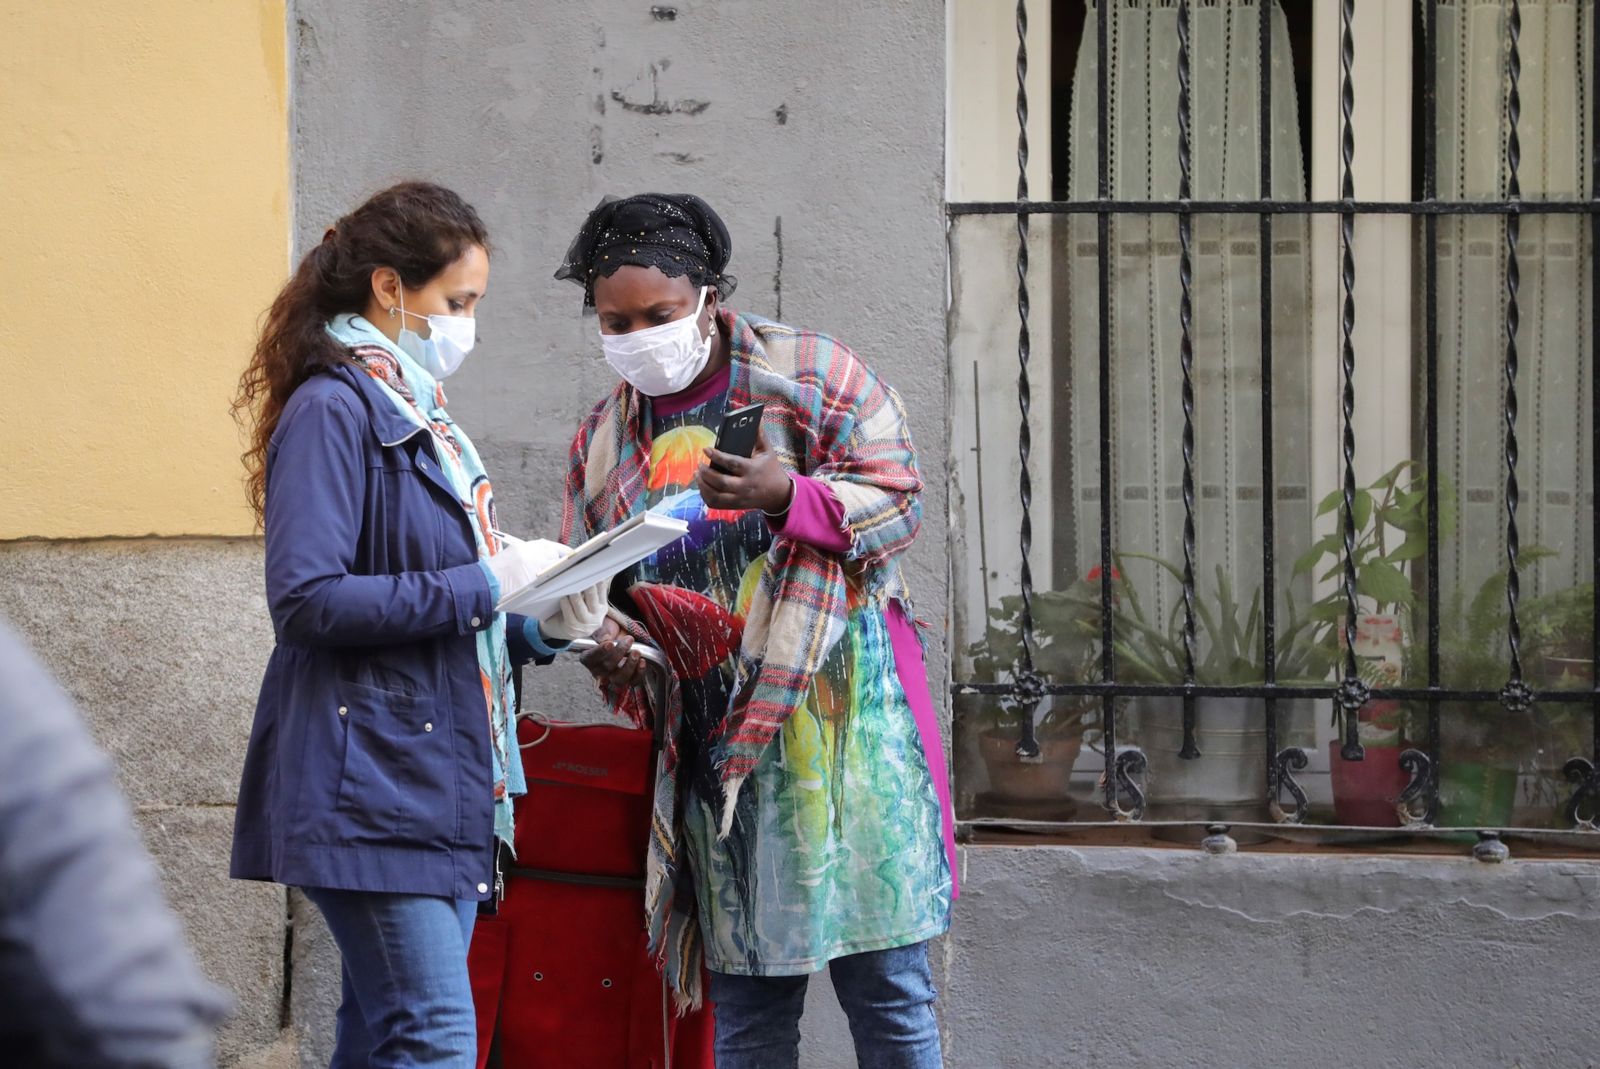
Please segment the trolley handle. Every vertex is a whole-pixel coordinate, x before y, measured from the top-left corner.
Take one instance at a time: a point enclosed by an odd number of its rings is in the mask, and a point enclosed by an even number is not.
[[[655,709],[659,709],[671,672],[671,667],[664,653],[658,648],[636,642],[632,648],[652,667],[645,676],[645,683],[650,695],[650,705]],[[520,665],[516,670],[517,708],[514,715],[515,721],[520,723],[525,718],[536,718],[537,714],[532,712],[524,713],[521,708],[522,690],[521,670]],[[599,644],[591,638],[572,640],[566,650],[575,653],[585,653],[598,648]],[[660,715],[653,715],[651,728],[655,746],[659,752],[663,740],[663,724]],[[543,735],[529,743],[519,743],[519,748],[525,750],[541,745],[550,736],[547,724],[547,729]]]
[[[647,661],[664,671],[670,671],[670,666],[664,653],[656,647],[638,643],[634,643],[632,650],[638,653]],[[574,639],[567,648],[573,653],[586,653],[599,648],[599,644],[591,638]]]

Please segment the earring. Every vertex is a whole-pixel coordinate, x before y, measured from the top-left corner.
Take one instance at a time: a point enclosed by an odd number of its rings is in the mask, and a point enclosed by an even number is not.
[[[396,306],[391,306],[388,310],[388,314],[390,318],[394,318],[398,314],[398,310]]]

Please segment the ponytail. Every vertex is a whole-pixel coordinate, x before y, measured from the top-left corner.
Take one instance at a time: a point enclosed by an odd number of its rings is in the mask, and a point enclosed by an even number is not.
[[[363,312],[371,299],[372,272],[385,267],[395,269],[406,288],[420,289],[474,245],[488,249],[487,231],[477,213],[455,193],[431,183],[406,182],[379,193],[331,227],[321,242],[306,254],[267,312],[252,357],[242,376],[231,410],[250,438],[243,456],[248,500],[259,522],[265,513],[267,449],[291,394],[310,377],[348,361],[348,351],[327,332],[326,325],[337,314]]]

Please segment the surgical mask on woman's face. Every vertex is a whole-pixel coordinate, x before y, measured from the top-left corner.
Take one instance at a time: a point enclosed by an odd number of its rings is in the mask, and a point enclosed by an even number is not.
[[[425,339],[414,331],[402,325],[398,341],[399,346],[437,379],[444,379],[458,370],[476,342],[476,329],[474,317],[436,314],[425,316],[404,310],[402,293],[399,308],[401,315],[426,320],[430,326],[431,336]]]
[[[710,357],[713,333],[702,336],[698,324],[699,315],[705,304],[707,288],[702,286],[694,313],[671,322],[621,335],[599,334],[606,361],[621,377],[645,395],[654,397],[677,393],[688,387],[707,365]]]

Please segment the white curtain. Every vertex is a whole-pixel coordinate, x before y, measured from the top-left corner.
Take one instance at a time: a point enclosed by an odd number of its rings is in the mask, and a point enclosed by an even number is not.
[[[1520,236],[1519,425],[1522,540],[1558,552],[1525,575],[1524,591],[1545,594],[1590,578],[1591,421],[1591,249],[1587,216],[1524,216]],[[1458,528],[1441,553],[1442,591],[1473,593],[1505,560],[1504,384],[1506,281],[1505,228],[1500,217],[1443,217],[1438,228],[1438,302],[1440,345],[1440,461],[1457,502]],[[1594,0],[1521,0],[1520,185],[1525,200],[1586,198],[1591,190]],[[1503,0],[1438,0],[1438,194],[1443,200],[1507,198],[1509,4]]]
[[[1212,216],[1194,219],[1193,268],[1197,576],[1202,597],[1210,597],[1218,564],[1244,602],[1262,582],[1261,355],[1259,232],[1256,215]],[[1116,548],[1182,561],[1182,498],[1179,235],[1175,216],[1115,216],[1110,261],[1113,532]],[[1174,199],[1179,195],[1177,3],[1173,0],[1105,0],[1091,5],[1073,81],[1069,183],[1072,200],[1097,197],[1098,18],[1108,17],[1110,195],[1121,200]],[[1246,200],[1260,197],[1258,6],[1254,0],[1215,0],[1192,7],[1192,194],[1195,199]],[[1278,574],[1285,583],[1293,561],[1311,542],[1309,361],[1311,350],[1309,229],[1304,218],[1283,215],[1272,222],[1272,307]],[[1096,220],[1079,216],[1071,222],[1069,261],[1070,368],[1064,368],[1073,430],[1073,517],[1080,575],[1099,561],[1098,351],[1099,323]],[[1272,17],[1271,114],[1272,197],[1304,200],[1305,181],[1290,41],[1284,15],[1275,2]],[[1176,582],[1141,566],[1136,577],[1148,616],[1164,622],[1180,593]]]

